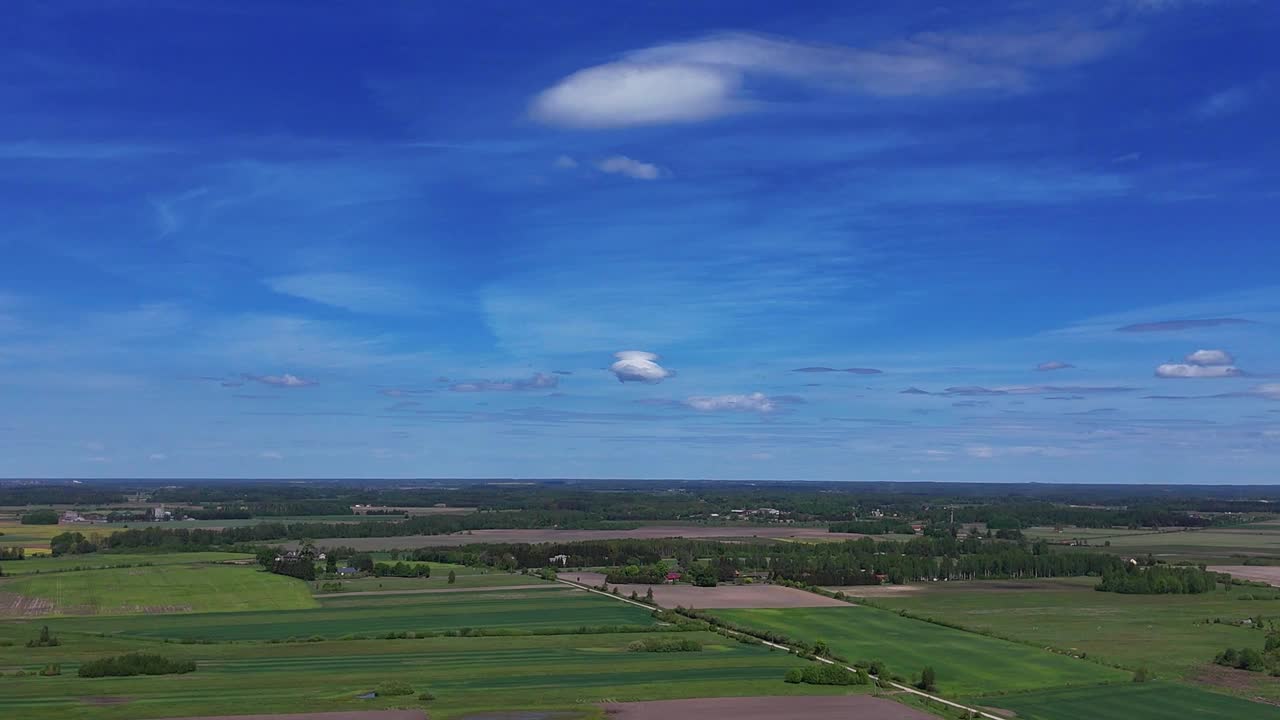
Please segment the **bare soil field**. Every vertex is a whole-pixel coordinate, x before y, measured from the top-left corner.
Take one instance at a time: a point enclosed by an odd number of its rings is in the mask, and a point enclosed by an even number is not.
[[[54,609],[54,603],[46,599],[25,596],[8,592],[0,592],[0,617],[11,618],[34,617],[51,614]]]
[[[379,538],[332,538],[313,541],[319,546],[337,546],[352,547],[359,551],[370,551],[492,543],[531,543],[570,542],[612,539],[655,539],[675,537],[694,538],[758,538],[788,540],[798,539],[851,540],[864,537],[858,534],[830,533],[822,528],[800,528],[781,526],[745,526],[649,526],[632,529],[610,530],[508,529],[473,530],[467,533]]]
[[[860,720],[936,720],[935,716],[912,709],[892,701],[863,695],[859,696],[819,696],[714,698],[609,704],[604,706],[607,717],[617,720],[704,720],[708,718],[732,717],[736,720],[829,720],[833,718],[856,718]]]
[[[679,585],[610,584],[610,589],[617,588],[623,597],[629,597],[633,591],[642,598],[651,587],[655,601],[661,606],[671,608],[679,606],[703,609],[828,607],[833,606],[849,607],[848,603],[819,595],[781,586],[765,584],[737,585],[720,585],[714,588]],[[566,571],[559,575],[563,579],[588,585],[596,586],[606,581],[603,573]]]
[[[1236,565],[1230,566],[1223,565],[1219,566],[1208,566],[1208,570],[1212,572],[1227,573],[1236,578],[1251,581],[1267,583],[1276,587],[1280,587],[1280,566],[1244,566]]]
[[[201,717],[175,717],[169,720],[426,720],[426,713],[419,710],[363,710],[352,712],[301,712],[301,714],[277,715],[212,715]]]
[[[860,597],[893,597],[913,594],[924,590],[923,586],[915,585],[857,585],[853,586],[824,586],[823,589],[833,592],[842,592],[846,595]]]

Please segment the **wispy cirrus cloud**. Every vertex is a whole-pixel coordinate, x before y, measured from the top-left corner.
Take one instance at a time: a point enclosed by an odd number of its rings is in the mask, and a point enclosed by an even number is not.
[[[1035,385],[1015,385],[994,387],[976,386],[952,386],[936,392],[924,390],[917,387],[910,387],[899,392],[903,394],[928,395],[950,397],[958,396],[971,397],[995,396],[1046,395],[1092,395],[1131,392],[1137,388],[1129,386],[1036,385]]]
[[[475,393],[482,392],[513,392],[555,388],[560,384],[557,376],[545,373],[536,373],[530,377],[512,380],[486,380],[456,383],[450,386],[449,390],[453,392]]]
[[[427,303],[417,289],[388,278],[375,277],[346,272],[319,272],[278,276],[266,279],[265,284],[275,292],[330,306],[363,313],[403,314],[425,311]]]
[[[725,411],[736,412],[752,412],[765,414],[773,412],[778,409],[780,404],[785,401],[770,397],[760,392],[756,392],[748,394],[731,394],[712,396],[694,396],[685,400],[685,405],[695,410],[707,412]]]
[[[782,81],[832,93],[853,93],[878,97],[932,96],[975,91],[1027,91],[1042,72],[1096,60],[1117,45],[1121,35],[1111,31],[1086,27],[1059,27],[1051,29],[974,32],[925,32],[894,42],[867,48],[806,43],[787,38],[741,33],[722,33],[688,41],[659,45],[627,53],[617,60],[577,71],[538,94],[531,103],[530,115],[546,124],[591,128],[695,122],[749,110],[759,103],[749,91],[761,83]]]
[[[642,162],[626,156],[618,155],[603,159],[596,164],[597,169],[604,173],[620,175],[639,180],[657,180],[661,175],[661,170],[654,164]]]
[[[1034,368],[1038,371],[1051,371],[1067,369],[1072,369],[1076,367],[1075,365],[1062,361],[1054,360],[1040,363]]]
[[[257,375],[247,374],[241,375],[245,380],[276,387],[289,388],[298,388],[314,386],[318,384],[316,381],[298,376],[290,373],[284,373],[277,375]]]
[[[1131,333],[1174,332],[1197,329],[1211,328],[1224,326],[1253,324],[1253,321],[1239,318],[1203,318],[1199,319],[1188,319],[1160,321],[1137,323],[1117,327],[1115,331]]]
[[[792,372],[807,373],[822,373],[841,372],[859,375],[872,375],[883,374],[882,370],[874,368],[854,367],[840,369],[823,366],[811,366],[793,369]]]

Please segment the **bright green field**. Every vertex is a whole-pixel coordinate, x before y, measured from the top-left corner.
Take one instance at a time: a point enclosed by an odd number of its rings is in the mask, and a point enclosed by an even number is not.
[[[1131,680],[1129,673],[1019,644],[907,618],[871,606],[734,610],[715,610],[716,615],[746,626],[774,630],[797,640],[827,642],[835,652],[852,661],[880,659],[891,674],[914,680],[926,665],[935,668],[941,693],[949,695],[968,695]]]
[[[1066,580],[1020,581],[1017,589],[1006,589],[1009,583],[941,583],[924,587],[918,593],[876,598],[876,603],[980,631],[1041,645],[1085,653],[1106,662],[1132,668],[1146,666],[1164,679],[1193,678],[1218,652],[1229,646],[1262,648],[1265,641],[1262,631],[1236,627],[1225,622],[1257,615],[1280,616],[1280,600],[1238,600],[1241,594],[1278,595],[1273,591],[1235,588],[1231,591],[1191,595],[1128,595],[1093,591],[1093,581]],[[1257,674],[1243,676],[1255,680],[1254,692],[1280,699],[1280,681]],[[1212,618],[1222,618],[1222,625],[1202,622]]]
[[[273,640],[319,636],[332,639],[352,635],[373,635],[391,632],[428,632],[469,628],[575,628],[580,626],[649,625],[655,623],[646,610],[600,596],[566,588],[562,590],[539,590],[344,597],[324,596],[318,608],[261,612],[207,613],[195,615],[160,615],[106,618],[67,618],[48,623],[59,632],[102,633],[141,638],[232,641]]]
[[[254,610],[283,610],[316,607],[307,584],[301,581],[265,572],[253,567],[218,565],[167,565],[159,566],[107,569],[20,576],[0,582],[0,591],[44,599],[54,603],[54,615],[109,615],[154,612],[228,612]]]
[[[1159,681],[1143,684],[1114,685],[1102,687],[1055,690],[977,700],[981,704],[1015,711],[1019,720],[1078,720],[1085,717],[1091,720],[1166,720],[1176,718],[1200,720],[1274,720],[1280,716],[1280,708],[1174,684]]]
[[[96,553],[87,555],[49,556],[6,562],[2,563],[5,575],[9,576],[60,571],[142,565],[186,565],[198,563],[212,563],[255,559],[252,555],[233,553],[211,552],[153,554]]]
[[[784,672],[805,662],[783,652],[733,642],[712,633],[679,634],[705,643],[699,653],[628,653],[624,648],[637,634],[494,638],[446,638],[305,643],[282,645],[160,645],[166,655],[194,659],[199,667],[193,674],[152,678],[77,679],[73,669],[83,659],[119,650],[119,642],[93,638],[39,651],[38,657],[24,648],[0,648],[0,667],[8,672],[14,662],[31,671],[54,659],[63,663],[63,676],[0,679],[0,717],[28,720],[132,720],[200,714],[361,710],[418,705],[414,696],[360,701],[354,697],[387,679],[403,680],[419,691],[430,689],[438,698],[429,705],[433,720],[492,710],[577,710],[591,717],[601,717],[591,705],[608,700],[632,700],[755,694],[816,694],[849,692],[849,688],[820,688],[783,683]],[[128,704],[90,706],[83,697],[130,697]]]

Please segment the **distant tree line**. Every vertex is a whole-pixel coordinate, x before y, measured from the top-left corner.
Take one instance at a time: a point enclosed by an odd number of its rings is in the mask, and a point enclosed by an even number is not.
[[[23,514],[20,519],[21,524],[28,525],[54,525],[58,524],[59,518],[59,513],[51,509],[37,509]]]
[[[141,653],[131,653],[123,655],[87,661],[79,666],[78,675],[83,678],[147,675],[181,674],[195,671],[196,665],[193,661],[172,659],[157,654]]]

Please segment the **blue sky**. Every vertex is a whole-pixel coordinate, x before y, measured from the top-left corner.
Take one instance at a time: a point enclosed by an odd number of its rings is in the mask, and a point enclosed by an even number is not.
[[[1280,8],[1261,0],[1112,0],[1071,3],[570,3],[62,2],[14,2],[0,36],[0,477],[660,477],[774,479],[1258,483],[1280,481],[1280,112]]]

